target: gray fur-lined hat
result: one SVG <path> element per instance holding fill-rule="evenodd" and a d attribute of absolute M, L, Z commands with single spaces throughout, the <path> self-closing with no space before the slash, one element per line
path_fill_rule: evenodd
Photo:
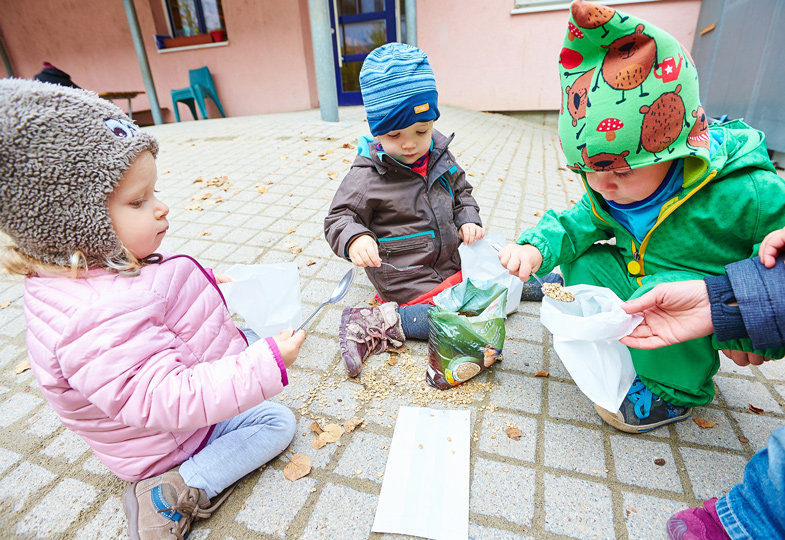
<path fill-rule="evenodd" d="M 0 84 L 0 229 L 10 236 L 20 250 L 30 257 L 49 264 L 69 267 L 71 254 L 81 250 L 90 266 L 103 266 L 106 259 L 113 259 L 122 254 L 121 244 L 113 229 L 107 207 L 107 198 L 139 154 L 147 149 L 155 156 L 158 150 L 157 142 L 152 136 L 139 130 L 119 108 L 92 92 L 24 79 L 1 79 Z"/>

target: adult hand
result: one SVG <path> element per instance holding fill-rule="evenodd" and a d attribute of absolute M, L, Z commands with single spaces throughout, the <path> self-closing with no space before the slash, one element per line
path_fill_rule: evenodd
<path fill-rule="evenodd" d="M 478 225 L 473 223 L 466 223 L 458 229 L 458 234 L 463 243 L 467 245 L 470 245 L 476 241 L 482 239 L 484 236 L 484 229 Z"/>
<path fill-rule="evenodd" d="M 785 245 L 785 229 L 779 229 L 768 234 L 763 240 L 759 249 L 759 257 L 762 263 L 766 268 L 770 268 L 774 267 L 778 254 Z"/>
<path fill-rule="evenodd" d="M 756 365 L 760 365 L 771 359 L 757 354 L 734 350 L 728 350 L 726 349 L 721 352 L 739 366 Z"/>
<path fill-rule="evenodd" d="M 374 238 L 369 235 L 363 234 L 351 242 L 348 249 L 348 253 L 352 263 L 359 267 L 369 267 L 367 266 L 377 267 L 381 267 L 381 261 L 378 250 L 378 246 Z"/>
<path fill-rule="evenodd" d="M 660 284 L 650 291 L 641 296 L 622 305 L 622 309 L 629 314 L 639 314 L 645 319 L 629 335 L 619 340 L 622 344 L 639 349 L 654 349 L 709 335 L 713 332 L 713 327 L 707 289 L 703 280 L 693 280 Z"/>
<path fill-rule="evenodd" d="M 517 245 L 519 244 L 508 244 L 502 248 L 499 254 L 500 263 L 508 270 L 510 274 L 518 277 L 523 281 L 529 281 L 532 272 L 536 272 L 540 267 L 542 263 L 542 256 L 538 249 L 529 244 Z"/>
<path fill-rule="evenodd" d="M 284 363 L 287 368 L 291 366 L 295 361 L 298 355 L 301 346 L 305 340 L 306 334 L 304 330 L 300 330 L 295 333 L 292 329 L 281 330 L 278 336 L 273 338 L 278 348 Z"/>

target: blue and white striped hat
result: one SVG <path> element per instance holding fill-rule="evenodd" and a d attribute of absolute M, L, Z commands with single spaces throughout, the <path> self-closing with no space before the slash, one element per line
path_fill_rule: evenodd
<path fill-rule="evenodd" d="M 362 96 L 371 133 L 375 136 L 382 135 L 394 130 L 403 129 L 415 123 L 436 120 L 440 115 L 437 107 L 438 99 L 434 75 L 425 53 L 416 47 L 401 43 L 388 43 L 373 50 L 366 58 L 360 71 L 359 78 Z"/>

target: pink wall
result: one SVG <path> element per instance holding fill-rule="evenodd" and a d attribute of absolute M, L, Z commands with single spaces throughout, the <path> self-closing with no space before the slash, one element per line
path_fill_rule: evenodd
<path fill-rule="evenodd" d="M 448 9 L 440 2 L 420 0 L 417 4 L 418 44 L 428 55 L 436 76 L 440 102 L 477 110 L 501 111 L 510 110 L 558 110 L 560 88 L 557 69 L 558 54 L 561 49 L 568 15 L 566 10 L 510 15 L 514 0 L 452 0 Z M 649 21 L 671 33 L 689 50 L 692 46 L 701 0 L 673 0 L 614 6 Z"/>
<path fill-rule="evenodd" d="M 188 86 L 188 69 L 207 65 L 213 75 L 220 99 L 227 115 L 234 116 L 305 109 L 318 107 L 307 0 L 235 0 L 224 2 L 224 14 L 229 36 L 229 46 L 163 53 L 156 51 L 152 35 L 156 33 L 150 4 L 161 0 L 134 0 L 160 106 L 170 109 L 164 120 L 173 120 L 170 89 Z M 96 91 L 145 90 L 123 5 L 119 0 L 0 0 L 2 7 L 0 25 L 7 53 L 17 77 L 31 78 L 39 71 L 44 60 L 69 73 L 74 81 L 82 87 Z M 150 108 L 147 96 L 142 95 L 134 99 L 132 107 L 137 110 Z M 180 105 L 181 119 L 192 118 L 185 105 Z M 208 114 L 218 116 L 217 111 L 208 100 Z M 125 100 L 115 102 L 125 109 Z"/>

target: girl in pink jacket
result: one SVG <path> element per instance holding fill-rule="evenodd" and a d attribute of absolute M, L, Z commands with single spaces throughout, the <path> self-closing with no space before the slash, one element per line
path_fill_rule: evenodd
<path fill-rule="evenodd" d="M 130 481 L 123 497 L 131 538 L 179 538 L 189 530 L 192 519 L 207 518 L 231 491 L 228 487 L 284 450 L 293 438 L 296 425 L 292 411 L 268 400 L 287 385 L 286 368 L 294 362 L 306 334 L 289 332 L 250 344 L 232 322 L 213 274 L 188 256 L 163 256 L 156 253 L 167 230 L 168 207 L 155 197 L 157 143 L 153 137 L 137 129 L 119 108 L 89 92 L 32 81 L 0 79 L 0 228 L 15 244 L 5 251 L 2 263 L 8 271 L 26 276 L 24 297 L 30 365 L 43 394 L 67 427 L 82 437 L 101 461 L 120 478 Z M 226 491 L 214 504 L 209 500 Z"/>

